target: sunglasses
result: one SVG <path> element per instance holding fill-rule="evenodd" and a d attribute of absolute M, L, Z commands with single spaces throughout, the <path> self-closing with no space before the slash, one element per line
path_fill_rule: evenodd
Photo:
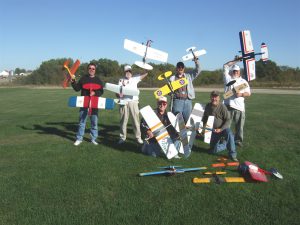
<path fill-rule="evenodd" d="M 91 68 L 87 68 L 90 70 L 95 70 L 95 68 L 89 67 Z"/>

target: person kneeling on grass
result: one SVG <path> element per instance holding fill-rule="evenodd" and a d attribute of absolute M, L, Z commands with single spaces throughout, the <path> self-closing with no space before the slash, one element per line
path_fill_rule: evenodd
<path fill-rule="evenodd" d="M 170 121 L 167 115 L 167 98 L 163 96 L 157 99 L 157 107 L 154 111 L 155 113 L 166 128 L 168 132 L 176 147 L 177 149 L 180 145 L 180 143 L 178 134 L 173 126 L 172 126 Z M 142 147 L 142 152 L 147 155 L 150 155 L 156 157 L 161 155 L 161 148 L 157 141 L 155 137 L 146 123 L 144 119 L 142 119 L 141 124 L 141 128 L 143 136 L 145 136 L 145 140 L 144 143 Z"/>
<path fill-rule="evenodd" d="M 213 128 L 210 145 L 210 150 L 212 154 L 215 154 L 226 149 L 228 150 L 229 157 L 234 161 L 238 161 L 237 156 L 236 148 L 233 134 L 229 126 L 230 124 L 230 119 L 228 111 L 225 105 L 220 102 L 220 93 L 217 91 L 212 91 L 210 96 L 211 100 L 206 106 L 202 120 L 203 124 L 206 124 L 209 116 L 215 116 L 214 121 Z M 205 132 L 205 130 L 202 131 Z"/>

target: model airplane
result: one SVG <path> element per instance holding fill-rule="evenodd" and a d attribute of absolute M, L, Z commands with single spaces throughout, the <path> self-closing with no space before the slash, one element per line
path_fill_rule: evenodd
<path fill-rule="evenodd" d="M 179 149 L 179 153 L 184 154 L 186 158 L 190 156 L 191 152 L 191 151 L 188 140 L 187 131 L 185 127 L 185 125 L 183 117 L 181 113 L 179 113 L 175 116 L 172 112 L 168 112 L 167 114 L 170 122 L 171 122 L 171 124 L 179 134 L 179 138 L 180 138 L 182 144 L 181 144 Z"/>
<path fill-rule="evenodd" d="M 126 86 L 113 84 L 109 83 L 106 83 L 105 85 L 105 89 L 109 91 L 111 91 L 120 95 L 121 96 L 125 95 L 134 96 L 138 96 L 140 92 L 139 89 L 135 88 L 131 88 Z M 114 99 L 115 103 L 122 105 L 125 105 L 126 103 L 127 102 L 121 99 Z"/>
<path fill-rule="evenodd" d="M 69 83 L 70 83 L 71 79 L 75 79 L 75 73 L 77 70 L 80 64 L 80 60 L 79 62 L 78 58 L 70 69 L 69 66 L 70 60 L 66 60 L 63 65 L 63 69 L 66 69 L 67 70 L 67 74 L 64 74 L 65 77 L 62 85 L 63 85 L 64 88 L 68 87 Z"/>
<path fill-rule="evenodd" d="M 195 103 L 194 107 L 188 120 L 186 124 L 188 140 L 190 148 L 191 150 L 197 133 L 197 130 L 200 134 L 202 132 L 201 127 L 203 127 L 202 119 L 204 112 L 204 106 L 199 103 Z"/>
<path fill-rule="evenodd" d="M 183 62 L 184 61 L 191 60 L 197 60 L 199 56 L 204 55 L 206 54 L 206 50 L 202 49 L 203 50 L 193 51 L 197 48 L 195 47 L 191 47 L 187 49 L 186 48 L 186 52 L 190 53 L 182 57 Z"/>
<path fill-rule="evenodd" d="M 152 70 L 153 68 L 152 66 L 146 63 L 146 59 L 150 59 L 159 61 L 163 62 L 167 62 L 168 57 L 168 53 L 152 48 L 151 45 L 152 41 L 150 40 L 147 41 L 146 45 L 140 44 L 136 42 L 126 39 L 124 41 L 124 47 L 125 49 L 130 51 L 143 57 L 143 60 L 141 61 L 135 61 L 135 64 L 140 67 L 147 70 Z"/>
<path fill-rule="evenodd" d="M 227 183 L 242 183 L 246 182 L 245 178 L 243 177 L 220 177 L 216 175 L 213 176 L 209 178 L 196 178 L 198 177 L 193 178 L 192 182 L 195 183 L 214 183 L 218 184 Z"/>
<path fill-rule="evenodd" d="M 187 172 L 203 170 L 207 169 L 207 167 L 188 168 L 181 168 L 181 166 L 169 166 L 165 167 L 159 167 L 165 170 L 151 172 L 139 173 L 139 176 L 145 176 L 158 175 L 163 174 L 174 175 L 174 174 Z"/>
<path fill-rule="evenodd" d="M 268 180 L 266 176 L 266 174 L 269 175 L 274 175 L 276 178 L 283 179 L 283 176 L 274 168 L 272 168 L 268 171 L 264 170 L 260 168 L 255 164 L 251 162 L 247 161 L 244 162 L 244 163 L 239 166 L 239 169 L 243 175 L 250 175 L 250 176 L 254 181 L 267 182 Z"/>
<path fill-rule="evenodd" d="M 178 152 L 167 130 L 155 113 L 152 108 L 148 105 L 139 110 L 141 111 L 140 112 L 147 124 L 151 131 L 155 137 L 162 150 L 168 159 L 170 159 L 178 155 Z"/>
<path fill-rule="evenodd" d="M 234 88 L 229 88 L 229 90 L 228 91 L 224 93 L 223 98 L 226 99 L 227 99 L 243 90 L 247 88 L 249 86 L 245 83 L 242 83 L 242 84 L 235 86 L 232 87 Z M 228 87 L 232 86 L 236 81 L 237 80 L 233 80 L 229 82 L 225 85 Z"/>
<path fill-rule="evenodd" d="M 157 99 L 158 98 L 162 96 L 166 95 L 170 93 L 174 93 L 174 91 L 188 84 L 188 80 L 185 77 L 171 82 L 168 78 L 172 75 L 172 72 L 170 71 L 168 71 L 164 73 L 159 75 L 158 78 L 158 80 L 165 80 L 167 84 L 160 88 L 155 91 L 154 90 L 154 95 Z"/>
<path fill-rule="evenodd" d="M 105 109 L 113 109 L 114 107 L 114 100 L 112 99 L 108 99 L 95 96 L 73 96 L 71 97 L 70 97 L 68 105 L 71 107 L 80 107 L 87 108 L 90 110 L 88 111 L 89 115 L 91 115 L 92 109 L 96 109 L 100 108 Z M 90 92 L 98 90 L 101 88 L 101 85 L 93 83 L 87 83 L 83 85 L 83 88 L 89 90 Z"/>
<path fill-rule="evenodd" d="M 248 82 L 249 81 L 256 79 L 255 60 L 255 56 L 260 54 L 263 61 L 265 63 L 268 59 L 268 50 L 266 44 L 264 43 L 261 44 L 261 52 L 259 53 L 255 53 L 254 50 L 252 42 L 251 35 L 249 30 L 244 30 L 246 31 L 240 31 L 239 34 L 242 56 L 235 57 L 243 61 L 245 78 Z"/>

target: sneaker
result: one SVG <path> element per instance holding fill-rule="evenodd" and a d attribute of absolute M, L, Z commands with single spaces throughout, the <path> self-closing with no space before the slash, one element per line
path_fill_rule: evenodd
<path fill-rule="evenodd" d="M 231 157 L 231 160 L 235 162 L 238 162 L 238 159 L 235 157 Z"/>
<path fill-rule="evenodd" d="M 143 140 L 141 139 L 137 139 L 137 143 L 139 144 L 143 144 Z"/>
<path fill-rule="evenodd" d="M 96 146 L 99 144 L 94 140 L 90 140 L 92 141 L 90 142 Z"/>
<path fill-rule="evenodd" d="M 82 142 L 82 140 L 76 140 L 74 144 L 76 146 L 80 145 Z"/>
<path fill-rule="evenodd" d="M 126 141 L 122 139 L 121 138 L 118 142 L 119 145 L 124 143 Z"/>

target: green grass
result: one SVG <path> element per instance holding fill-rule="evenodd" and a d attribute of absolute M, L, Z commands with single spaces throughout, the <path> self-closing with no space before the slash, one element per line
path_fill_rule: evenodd
<path fill-rule="evenodd" d="M 238 158 L 242 161 L 248 160 L 256 163 L 263 168 L 275 167 L 284 175 L 283 181 L 270 178 L 268 183 L 216 184 L 192 184 L 192 178 L 202 176 L 198 171 L 174 176 L 138 177 L 137 173 L 155 170 L 160 166 L 175 164 L 187 167 L 206 166 L 216 162 L 217 156 L 207 154 L 207 145 L 196 140 L 191 157 L 187 159 L 176 159 L 168 161 L 164 158 L 153 158 L 142 154 L 134 139 L 131 123 L 129 121 L 129 141 L 123 146 L 118 146 L 119 119 L 118 106 L 112 111 L 101 111 L 99 118 L 99 146 L 92 146 L 87 130 L 84 142 L 78 147 L 73 146 L 78 123 L 78 109 L 67 107 L 68 96 L 75 95 L 73 90 L 48 89 L 0 88 L 0 224 L 6 225 L 17 224 L 27 225 L 112 224 L 255 224 L 299 224 L 299 166 L 300 126 L 299 107 L 300 95 L 264 95 L 254 94 L 247 101 L 247 112 L 245 130 L 245 147 L 238 151 Z M 152 92 L 141 91 L 141 107 L 151 103 L 153 107 L 155 102 Z M 208 93 L 198 93 L 195 102 L 207 103 L 209 97 Z M 238 176 L 237 171 L 229 170 L 229 176 Z M 106 92 L 105 96 L 112 97 L 113 95 Z"/>

